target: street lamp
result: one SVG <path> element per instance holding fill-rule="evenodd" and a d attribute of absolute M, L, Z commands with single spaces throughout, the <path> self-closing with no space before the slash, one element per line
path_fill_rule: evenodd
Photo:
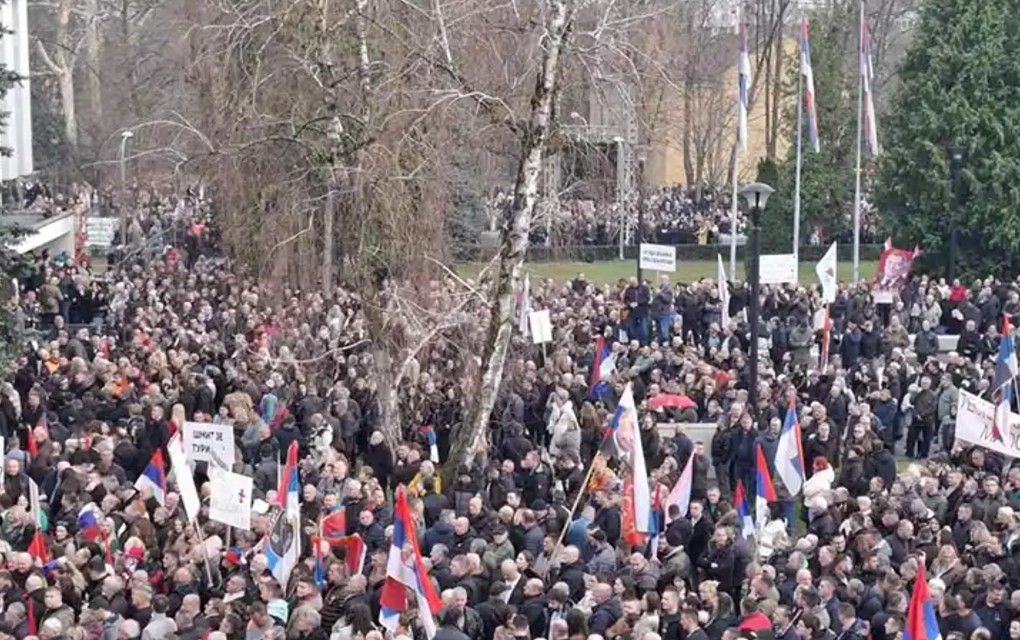
<path fill-rule="evenodd" d="M 958 144 L 954 143 L 949 147 L 948 152 L 950 160 L 950 171 L 952 195 L 952 200 L 950 204 L 950 239 L 948 273 L 948 277 L 950 284 L 956 279 L 956 266 L 958 250 L 958 218 L 961 195 L 960 190 L 960 173 L 963 154 Z"/>
<path fill-rule="evenodd" d="M 616 146 L 617 198 L 617 203 L 619 210 L 620 219 L 619 242 L 619 260 L 625 260 L 625 235 L 627 220 L 626 221 L 625 193 L 626 187 L 624 178 L 623 155 L 623 147 L 624 139 L 620 136 L 616 136 L 612 139 Z"/>
<path fill-rule="evenodd" d="M 134 133 L 129 130 L 121 132 L 121 140 L 119 152 L 120 176 L 121 185 L 122 189 L 126 189 L 126 149 L 128 141 L 134 137 Z M 122 206 L 120 208 L 120 222 L 119 220 L 121 245 L 127 245 L 127 230 L 126 207 Z"/>
<path fill-rule="evenodd" d="M 750 335 L 748 389 L 750 415 L 757 422 L 759 354 L 760 308 L 760 218 L 769 197 L 774 192 L 773 188 L 764 183 L 756 182 L 747 185 L 741 190 L 741 194 L 747 202 L 751 218 L 749 244 L 747 257 L 748 277 L 751 289 L 750 294 Z"/>
<path fill-rule="evenodd" d="M 134 137 L 134 133 L 129 130 L 121 133 L 121 139 L 119 155 L 120 173 L 120 177 L 123 188 L 126 182 L 126 149 L 128 141 Z"/>
<path fill-rule="evenodd" d="M 637 209 L 638 215 L 636 241 L 638 248 L 637 259 L 637 267 L 636 273 L 639 284 L 643 281 L 643 277 L 640 260 L 640 248 L 644 238 L 643 234 L 645 218 L 644 183 L 644 175 L 645 165 L 647 158 L 647 147 L 640 145 L 636 147 L 636 159 L 638 164 L 637 181 Z"/>

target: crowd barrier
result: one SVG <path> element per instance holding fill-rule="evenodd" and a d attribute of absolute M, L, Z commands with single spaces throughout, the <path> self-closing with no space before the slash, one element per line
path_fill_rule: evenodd
<path fill-rule="evenodd" d="M 619 245 L 582 245 L 538 246 L 533 245 L 527 250 L 526 262 L 537 263 L 567 261 L 590 262 L 600 262 L 618 260 L 620 252 Z M 716 244 L 683 244 L 675 245 L 677 261 L 715 261 L 720 253 L 728 261 L 730 249 L 728 245 Z M 458 262 L 485 262 L 493 258 L 498 252 L 498 247 L 480 244 L 474 245 L 465 245 L 461 244 L 451 248 L 453 259 Z M 799 248 L 799 260 L 803 263 L 817 263 L 822 257 L 829 247 L 818 245 L 806 245 Z M 861 245 L 861 260 L 866 261 L 877 261 L 883 249 L 883 245 Z M 852 246 L 838 245 L 838 260 L 848 263 L 852 261 Z M 639 246 L 635 245 L 624 246 L 624 259 L 629 260 L 636 260 L 639 253 Z M 746 248 L 738 246 L 737 256 L 740 261 L 745 258 Z"/>

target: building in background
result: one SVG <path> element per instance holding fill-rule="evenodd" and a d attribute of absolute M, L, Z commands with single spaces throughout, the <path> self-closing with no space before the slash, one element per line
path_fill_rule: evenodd
<path fill-rule="evenodd" d="M 0 26 L 14 33 L 5 33 L 0 39 L 0 64 L 23 77 L 21 83 L 10 90 L 0 102 L 0 111 L 7 113 L 6 127 L 0 134 L 0 145 L 13 151 L 11 157 L 0 157 L 0 180 L 7 181 L 34 173 L 31 109 L 29 78 L 29 67 L 28 0 L 0 0 Z"/>

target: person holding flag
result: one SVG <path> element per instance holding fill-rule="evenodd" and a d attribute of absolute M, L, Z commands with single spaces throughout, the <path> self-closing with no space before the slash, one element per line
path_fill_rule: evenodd
<path fill-rule="evenodd" d="M 413 593 L 416 600 L 419 621 L 428 640 L 435 636 L 437 628 L 434 616 L 439 613 L 442 603 L 429 575 L 419 548 L 417 531 L 411 513 L 405 488 L 400 484 L 396 492 L 392 542 L 387 563 L 386 576 L 380 595 L 379 623 L 393 634 L 397 633 L 401 613 L 407 609 L 407 590 Z"/>
<path fill-rule="evenodd" d="M 773 503 L 778 501 L 761 443 L 756 445 L 756 493 L 755 528 L 761 530 L 768 522 L 770 513 L 769 508 L 769 503 Z"/>
<path fill-rule="evenodd" d="M 1009 424 L 1016 387 L 1016 378 L 1018 374 L 1018 365 L 1011 322 L 1008 314 L 1004 314 L 1002 332 L 999 342 L 995 364 L 992 386 L 992 394 L 995 407 L 991 428 L 990 438 L 1000 443 L 1004 442 L 1004 434 L 1009 432 Z"/>
<path fill-rule="evenodd" d="M 926 577 L 924 557 L 923 553 L 917 564 L 917 573 L 907 611 L 906 625 L 903 631 L 903 640 L 941 640 L 942 638 L 933 604 L 929 592 L 928 582 Z"/>

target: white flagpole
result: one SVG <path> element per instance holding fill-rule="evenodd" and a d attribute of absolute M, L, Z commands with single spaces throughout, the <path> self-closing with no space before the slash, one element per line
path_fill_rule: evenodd
<path fill-rule="evenodd" d="M 738 184 L 739 168 L 739 142 L 734 145 L 733 153 L 734 155 L 733 162 L 732 185 L 731 220 L 730 247 L 730 277 L 735 277 L 736 272 L 737 250 L 738 216 L 738 204 L 739 188 Z"/>
<path fill-rule="evenodd" d="M 802 142 L 803 134 L 803 101 L 804 97 L 803 80 L 804 73 L 803 40 L 800 45 L 800 71 L 798 75 L 798 83 L 796 117 L 796 153 L 795 176 L 794 211 L 793 232 L 793 252 L 795 263 L 799 265 L 799 248 L 801 205 Z M 800 37 L 803 39 L 803 32 Z M 799 273 L 799 266 L 796 272 Z"/>
<path fill-rule="evenodd" d="M 858 60 L 858 88 L 857 121 L 855 184 L 853 216 L 853 284 L 857 285 L 860 280 L 860 225 L 861 203 L 862 124 L 863 102 L 863 71 L 860 67 L 860 60 L 863 49 L 864 4 L 862 0 L 859 3 L 859 37 Z"/>
<path fill-rule="evenodd" d="M 736 271 L 737 248 L 738 218 L 739 211 L 738 204 L 739 189 L 738 184 L 740 148 L 740 127 L 739 122 L 740 116 L 739 111 L 742 107 L 741 98 L 738 91 L 738 130 L 733 149 L 733 170 L 731 178 L 732 182 L 731 220 L 730 241 L 730 277 L 735 277 Z M 738 17 L 735 28 L 739 39 L 741 30 L 742 12 L 738 10 Z M 741 67 L 740 53 L 738 53 L 738 63 L 737 68 L 739 76 Z"/>

